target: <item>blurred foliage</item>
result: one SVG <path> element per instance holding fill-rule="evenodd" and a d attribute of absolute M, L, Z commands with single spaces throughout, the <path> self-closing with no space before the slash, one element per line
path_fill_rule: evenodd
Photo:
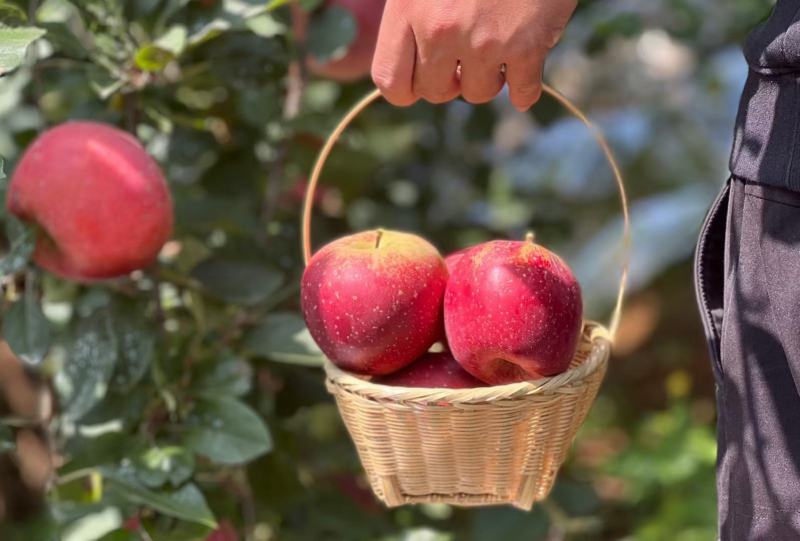
<path fill-rule="evenodd" d="M 176 231 L 155 267 L 123 279 L 79 287 L 42 273 L 29 263 L 33 240 L 30 229 L 4 213 L 2 331 L 27 368 L 50 377 L 59 398 L 59 413 L 49 426 L 63 461 L 43 514 L 20 524 L 0 524 L 2 540 L 204 540 L 215 526 L 253 541 L 576 539 L 706 540 L 715 538 L 713 389 L 691 294 L 688 262 L 703 213 L 723 180 L 736 103 L 746 70 L 736 44 L 769 11 L 769 0 L 665 0 L 646 2 L 615 0 L 583 3 L 548 66 L 547 79 L 588 110 L 606 131 L 623 164 L 633 199 L 634 247 L 633 294 L 609 377 L 550 499 L 527 514 L 503 507 L 467 511 L 436 504 L 385 511 L 373 498 L 318 370 L 320 358 L 298 315 L 299 211 L 306 175 L 326 133 L 369 85 L 298 79 L 305 45 L 292 39 L 287 2 L 244 0 L 51 0 L 0 2 L 0 147 L 7 173 L 38 131 L 68 119 L 87 118 L 113 123 L 134 132 L 163 166 L 176 202 Z M 504 96 L 487 106 L 419 104 L 405 111 L 378 104 L 360 118 L 335 151 L 315 201 L 314 244 L 348 232 L 377 225 L 423 232 L 445 252 L 495 237 L 520 238 L 528 228 L 567 257 L 582 281 L 589 317 L 603 319 L 614 296 L 619 266 L 619 211 L 613 181 L 589 135 L 546 97 L 528 116 L 515 114 Z M 352 40 L 352 23 L 337 12 L 315 18 L 309 46 L 321 58 Z M 0 452 L 14 452 L 13 429 L 0 424 Z"/>

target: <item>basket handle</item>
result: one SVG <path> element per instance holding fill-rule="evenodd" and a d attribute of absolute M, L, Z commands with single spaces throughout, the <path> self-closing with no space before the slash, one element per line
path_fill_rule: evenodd
<path fill-rule="evenodd" d="M 617 162 L 603 134 L 586 116 L 581 110 L 568 99 L 549 85 L 543 84 L 543 91 L 551 96 L 586 126 L 602 150 L 613 173 L 619 193 L 623 219 L 622 269 L 616 301 L 608 328 L 608 338 L 612 343 L 619 326 L 627 282 L 631 247 L 631 236 L 628 203 L 624 182 Z M 302 248 L 306 266 L 311 258 L 311 220 L 314 196 L 322 172 L 333 147 L 344 131 L 361 112 L 383 95 L 376 89 L 369 93 L 353 106 L 332 131 L 322 148 L 314 166 L 305 192 L 302 216 Z"/>

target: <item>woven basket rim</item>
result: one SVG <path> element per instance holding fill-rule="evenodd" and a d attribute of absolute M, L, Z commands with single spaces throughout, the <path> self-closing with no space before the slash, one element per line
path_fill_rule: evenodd
<path fill-rule="evenodd" d="M 512 400 L 556 391 L 562 388 L 573 386 L 580 383 L 597 370 L 608 360 L 611 343 L 609 331 L 600 323 L 585 320 L 580 347 L 590 349 L 586 359 L 580 364 L 560 374 L 530 381 L 494 386 L 463 389 L 402 387 L 379 384 L 339 368 L 326 358 L 324 363 L 328 384 L 369 399 L 384 402 L 394 402 L 426 404 L 440 402 L 446 402 L 450 404 L 478 404 L 503 400 Z"/>

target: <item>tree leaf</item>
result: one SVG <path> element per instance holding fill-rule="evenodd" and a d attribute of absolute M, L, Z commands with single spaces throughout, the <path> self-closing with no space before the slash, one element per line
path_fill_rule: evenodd
<path fill-rule="evenodd" d="M 45 34 L 45 30 L 33 27 L 9 28 L 0 24 L 0 76 L 1 76 L 15 69 L 23 62 L 26 50 L 31 43 Z"/>
<path fill-rule="evenodd" d="M 136 477 L 144 485 L 151 488 L 158 488 L 169 482 L 174 486 L 179 486 L 190 478 L 194 471 L 194 456 L 183 447 L 173 446 L 165 447 L 152 447 L 139 454 L 134 461 L 137 472 Z"/>
<path fill-rule="evenodd" d="M 203 495 L 196 485 L 190 483 L 175 491 L 156 491 L 142 486 L 128 471 L 110 471 L 106 470 L 104 477 L 114 492 L 125 500 L 133 504 L 147 507 L 165 515 L 205 525 L 212 528 L 216 527 L 216 520 Z"/>
<path fill-rule="evenodd" d="M 98 65 L 92 64 L 87 70 L 90 82 L 90 86 L 99 97 L 104 100 L 108 98 L 122 88 L 125 83 L 123 80 L 111 73 L 106 69 Z"/>
<path fill-rule="evenodd" d="M 259 36 L 266 38 L 271 38 L 286 33 L 287 27 L 278 21 L 269 14 L 265 13 L 254 17 L 247 19 L 246 26 L 254 33 Z"/>
<path fill-rule="evenodd" d="M 69 524 L 64 530 L 62 537 L 62 541 L 81 541 L 96 540 L 117 529 L 121 526 L 123 521 L 121 513 L 119 509 L 115 507 L 108 507 L 85 515 Z"/>
<path fill-rule="evenodd" d="M 5 424 L 0 423 L 0 454 L 15 450 L 16 445 L 14 435 L 10 427 Z"/>
<path fill-rule="evenodd" d="M 244 346 L 254 354 L 278 362 L 310 366 L 321 366 L 324 356 L 309 333 L 303 320 L 299 315 L 292 313 L 276 313 L 266 316 L 260 324 L 245 335 Z"/>
<path fill-rule="evenodd" d="M 37 366 L 41 363 L 48 351 L 51 343 L 51 333 L 50 324 L 43 313 L 32 283 L 28 283 L 22 298 L 13 304 L 3 316 L 2 334 L 12 351 L 25 363 L 30 366 Z"/>
<path fill-rule="evenodd" d="M 312 18 L 309 30 L 307 45 L 309 51 L 319 62 L 325 62 L 339 58 L 345 55 L 348 48 L 355 38 L 357 33 L 357 24 L 352 14 L 346 9 L 336 6 L 330 6 Z"/>
<path fill-rule="evenodd" d="M 261 417 L 247 405 L 240 401 L 229 397 L 204 397 L 199 399 L 196 407 L 187 421 L 188 431 L 186 438 L 186 445 L 197 453 L 221 464 L 243 464 L 272 450 L 272 440 L 269 432 Z"/>
<path fill-rule="evenodd" d="M 17 6 L 8 3 L 4 1 L 0 1 L 0 25 L 13 26 L 17 26 L 28 22 L 27 16 L 24 10 Z"/>
<path fill-rule="evenodd" d="M 151 44 L 145 46 L 138 50 L 134 58 L 135 63 L 137 67 L 144 71 L 151 72 L 157 72 L 163 70 L 169 62 L 176 58 L 174 54 L 157 46 Z"/>
<path fill-rule="evenodd" d="M 64 416 L 71 419 L 79 419 L 83 416 L 105 397 L 109 383 L 118 359 L 118 343 L 113 331 L 111 318 L 107 309 L 96 310 L 92 315 L 79 321 L 71 337 L 64 366 L 56 376 L 55 384 L 60 396 Z"/>
<path fill-rule="evenodd" d="M 176 57 L 180 55 L 185 49 L 187 42 L 187 28 L 181 25 L 175 25 L 171 27 L 161 36 L 154 42 L 154 45 L 163 50 L 170 52 Z"/>
<path fill-rule="evenodd" d="M 137 305 L 129 310 L 123 312 L 118 303 L 114 311 L 113 324 L 113 332 L 117 338 L 118 348 L 118 360 L 116 364 L 112 380 L 115 389 L 125 392 L 133 388 L 144 377 L 151 365 L 155 354 L 155 336 L 148 326 L 141 305 Z"/>
<path fill-rule="evenodd" d="M 192 270 L 191 275 L 203 285 L 209 295 L 228 302 L 245 305 L 253 305 L 265 301 L 279 289 L 283 282 L 283 277 L 281 273 L 274 269 L 258 263 L 225 260 L 217 258 L 211 258 L 202 262 Z"/>
<path fill-rule="evenodd" d="M 35 247 L 36 239 L 35 229 L 12 216 L 6 216 L 6 236 L 10 245 L 8 251 L 0 260 L 0 276 L 3 276 L 16 273 L 25 268 L 29 262 Z"/>
<path fill-rule="evenodd" d="M 193 381 L 193 388 L 201 394 L 213 396 L 227 395 L 232 396 L 242 396 L 251 390 L 252 368 L 247 362 L 235 356 L 230 352 L 226 352 L 221 359 L 214 359 L 199 369 Z"/>

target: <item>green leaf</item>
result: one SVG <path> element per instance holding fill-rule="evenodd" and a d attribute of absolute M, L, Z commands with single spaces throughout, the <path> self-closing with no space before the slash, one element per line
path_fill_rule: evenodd
<path fill-rule="evenodd" d="M 35 248 L 36 238 L 35 229 L 12 216 L 6 217 L 6 236 L 10 245 L 8 251 L 0 260 L 0 276 L 3 276 L 16 273 L 24 269 L 28 264 Z"/>
<path fill-rule="evenodd" d="M 323 4 L 324 0 L 299 0 L 299 3 L 302 8 L 307 11 L 312 11 L 318 8 Z"/>
<path fill-rule="evenodd" d="M 281 273 L 274 269 L 258 263 L 225 260 L 217 258 L 211 258 L 202 262 L 191 271 L 192 277 L 199 281 L 210 296 L 232 303 L 246 305 L 252 305 L 260 303 L 268 299 L 279 289 L 283 282 L 283 277 Z"/>
<path fill-rule="evenodd" d="M 149 328 L 141 305 L 136 305 L 137 311 L 122 311 L 118 309 L 114 311 L 113 324 L 113 332 L 117 338 L 118 348 L 118 358 L 112 380 L 115 389 L 125 392 L 131 390 L 144 377 L 151 365 L 155 354 L 155 335 Z"/>
<path fill-rule="evenodd" d="M 166 447 L 152 447 L 144 451 L 137 456 L 134 462 L 137 471 L 136 476 L 141 483 L 150 488 L 158 488 L 169 482 L 174 486 L 179 486 L 190 478 L 194 471 L 194 457 L 185 448 L 174 446 Z"/>
<path fill-rule="evenodd" d="M 204 397 L 198 400 L 196 407 L 187 421 L 186 445 L 196 452 L 218 463 L 232 465 L 245 463 L 272 450 L 272 439 L 265 424 L 255 411 L 241 401 L 227 397 Z"/>
<path fill-rule="evenodd" d="M 102 309 L 79 321 L 71 337 L 64 366 L 56 376 L 55 384 L 61 398 L 62 410 L 65 417 L 72 419 L 80 419 L 105 397 L 109 383 L 118 359 L 118 343 L 113 331 L 112 322 L 108 310 Z"/>
<path fill-rule="evenodd" d="M 357 33 L 357 24 L 350 11 L 338 6 L 331 6 L 312 18 L 309 30 L 307 45 L 309 51 L 319 62 L 325 62 L 339 58 L 345 55 L 348 48 L 355 38 Z"/>
<path fill-rule="evenodd" d="M 223 354 L 222 359 L 214 359 L 199 369 L 197 374 L 193 381 L 193 388 L 198 392 L 205 395 L 214 396 L 228 395 L 233 396 L 243 396 L 251 390 L 252 370 L 250 364 L 228 352 Z"/>
<path fill-rule="evenodd" d="M 134 58 L 137 67 L 145 71 L 152 72 L 157 72 L 162 70 L 172 61 L 179 57 L 186 47 L 188 35 L 186 27 L 178 25 L 175 25 L 153 43 L 145 46 L 138 50 Z"/>
<path fill-rule="evenodd" d="M 90 513 L 74 521 L 65 528 L 62 537 L 62 541 L 85 541 L 98 539 L 113 531 L 118 529 L 122 524 L 123 518 L 119 509 L 115 507 L 105 507 L 107 508 Z"/>
<path fill-rule="evenodd" d="M 2 333 L 14 353 L 25 363 L 30 366 L 38 366 L 43 360 L 49 349 L 51 341 L 51 334 L 50 323 L 45 317 L 34 289 L 34 284 L 28 283 L 23 297 L 12 305 L 3 317 Z"/>
<path fill-rule="evenodd" d="M 247 19 L 246 26 L 254 33 L 259 36 L 266 38 L 271 38 L 286 33 L 287 27 L 283 24 L 276 20 L 270 15 L 265 13 L 261 15 Z"/>
<path fill-rule="evenodd" d="M 14 435 L 10 427 L 0 422 L 0 454 L 15 450 L 16 445 Z"/>
<path fill-rule="evenodd" d="M 187 31 L 186 27 L 179 25 L 174 25 L 153 43 L 153 44 L 163 50 L 170 52 L 176 57 L 180 55 L 186 47 L 187 41 Z"/>
<path fill-rule="evenodd" d="M 312 11 L 321 6 L 324 0 L 299 0 L 299 4 L 302 9 L 308 12 Z M 266 10 L 268 11 L 272 11 L 279 8 L 289 4 L 293 0 L 271 0 L 267 3 Z"/>
<path fill-rule="evenodd" d="M 134 60 L 137 67 L 144 71 L 151 72 L 157 72 L 163 70 L 170 61 L 174 60 L 175 55 L 169 51 L 160 48 L 154 45 L 147 45 L 137 51 Z"/>
<path fill-rule="evenodd" d="M 0 25 L 0 76 L 1 76 L 15 69 L 23 62 L 26 50 L 31 43 L 45 34 L 45 30 L 33 27 L 11 28 Z"/>
<path fill-rule="evenodd" d="M 216 520 L 203 495 L 196 485 L 190 483 L 175 491 L 157 491 L 146 488 L 133 478 L 129 472 L 119 471 L 107 471 L 104 477 L 114 492 L 129 503 L 145 506 L 162 514 L 180 519 L 205 525 L 212 528 L 216 527 Z"/>
<path fill-rule="evenodd" d="M 5 179 L 6 179 L 6 175 L 4 169 L 5 160 L 1 155 L 0 157 L 0 180 Z"/>
<path fill-rule="evenodd" d="M 260 324 L 245 335 L 244 346 L 255 355 L 279 362 L 309 366 L 321 366 L 323 361 L 324 357 L 308 331 L 304 322 L 299 315 L 292 313 L 276 313 L 266 316 Z"/>
<path fill-rule="evenodd" d="M 106 69 L 100 66 L 92 64 L 87 70 L 91 88 L 101 99 L 105 100 L 122 88 L 126 82 L 111 73 Z"/>
<path fill-rule="evenodd" d="M 28 19 L 24 10 L 17 6 L 8 3 L 4 1 L 0 1 L 0 25 L 12 26 L 16 26 L 27 23 Z"/>

